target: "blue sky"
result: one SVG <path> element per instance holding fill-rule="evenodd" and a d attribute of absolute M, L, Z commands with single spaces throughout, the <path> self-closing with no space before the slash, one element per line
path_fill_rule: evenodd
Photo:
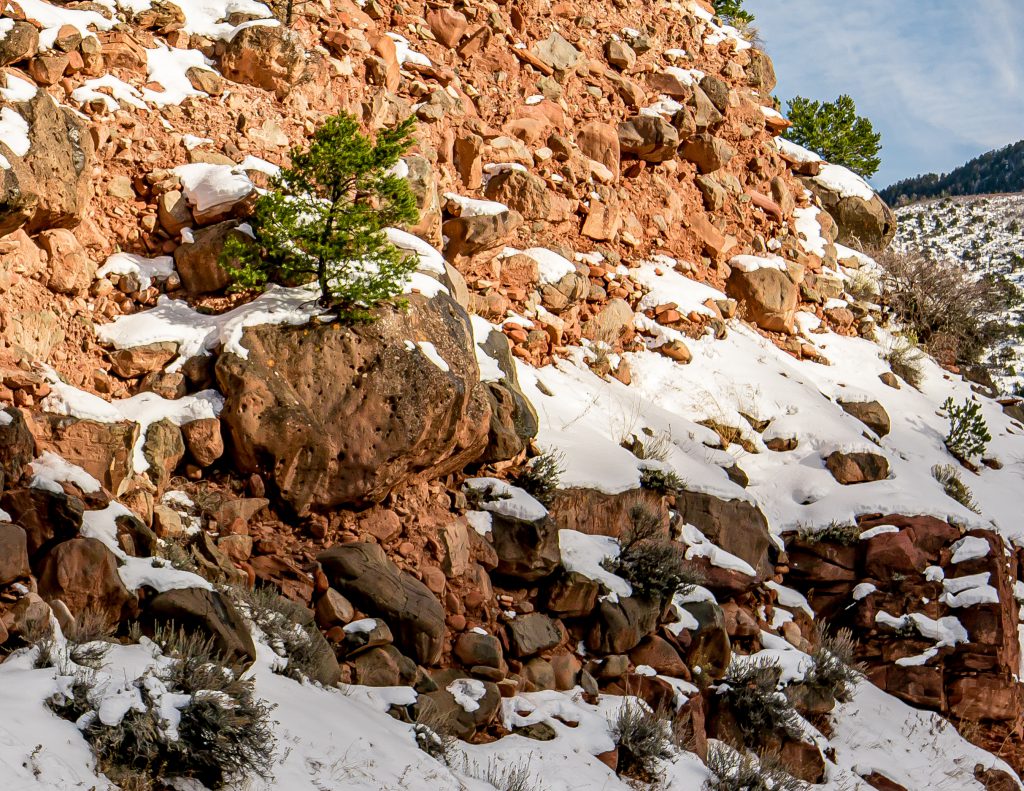
<path fill-rule="evenodd" d="M 979 154 L 1024 138 L 1024 0 L 745 0 L 745 7 L 755 14 L 767 52 L 772 56 L 780 80 L 776 93 L 783 102 L 795 95 L 831 100 L 843 92 L 854 97 L 860 114 L 868 116 L 883 136 L 882 167 L 872 181 L 878 188 L 919 173 L 948 171 Z"/>

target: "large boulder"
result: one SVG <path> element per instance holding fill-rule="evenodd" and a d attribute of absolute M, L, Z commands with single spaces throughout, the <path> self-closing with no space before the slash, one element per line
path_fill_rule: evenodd
<path fill-rule="evenodd" d="M 558 197 L 551 193 L 545 180 L 539 176 L 518 170 L 508 170 L 489 179 L 486 186 L 485 195 L 488 199 L 505 204 L 528 220 L 557 220 L 559 212 L 552 212 Z"/>
<path fill-rule="evenodd" d="M 38 586 L 40 595 L 48 602 L 59 598 L 76 616 L 88 612 L 101 615 L 108 624 L 117 624 L 124 618 L 134 614 L 137 602 L 134 594 L 123 585 L 117 570 L 117 558 L 100 540 L 79 537 L 59 544 L 42 559 L 38 572 Z"/>
<path fill-rule="evenodd" d="M 605 166 L 617 179 L 619 174 L 621 152 L 617 128 L 607 123 L 592 121 L 583 126 L 577 134 L 577 142 L 582 152 L 589 158 Z"/>
<path fill-rule="evenodd" d="M 445 625 L 445 612 L 441 604 L 425 584 L 409 574 L 398 569 L 378 545 L 369 543 L 353 543 L 335 546 L 319 554 L 317 558 L 332 587 L 339 591 L 365 612 L 379 615 L 387 621 L 395 636 L 397 645 L 421 664 L 434 665 L 439 661 L 444 647 Z"/>
<path fill-rule="evenodd" d="M 80 294 L 88 288 L 94 279 L 98 267 L 71 231 L 65 228 L 56 228 L 41 232 L 38 238 L 40 246 L 46 252 L 48 259 L 48 276 L 47 287 L 52 291 L 68 294 Z"/>
<path fill-rule="evenodd" d="M 626 154 L 651 163 L 665 162 L 674 158 L 680 142 L 678 132 L 674 126 L 657 116 L 638 115 L 618 124 L 618 138 L 622 155 Z"/>
<path fill-rule="evenodd" d="M 258 472 L 274 485 L 282 500 L 300 513 L 317 506 L 378 502 L 399 484 L 420 473 L 435 477 L 457 470 L 480 456 L 486 446 L 489 412 L 475 357 L 469 318 L 463 309 L 444 293 L 431 298 L 412 294 L 408 311 L 383 306 L 370 324 L 305 327 L 265 326 L 247 328 L 242 344 L 250 351 L 246 360 L 234 354 L 222 354 L 216 366 L 217 381 L 227 400 L 220 418 L 229 429 L 236 464 L 247 473 Z"/>
<path fill-rule="evenodd" d="M 0 40 L 0 67 L 9 65 L 27 59 L 36 54 L 39 47 L 39 32 L 33 24 L 27 21 L 14 21 Z"/>
<path fill-rule="evenodd" d="M 19 155 L 11 146 L 21 150 L 11 137 L 1 141 L 0 150 L 12 167 L 0 170 L 0 237 L 23 226 L 30 233 L 52 228 L 71 228 L 77 226 L 83 217 L 90 195 L 89 180 L 94 149 L 92 139 L 85 122 L 70 108 L 58 105 L 46 92 L 37 91 L 31 99 L 11 104 L 9 108 L 23 119 L 27 126 L 28 148 Z"/>
<path fill-rule="evenodd" d="M 175 266 L 186 289 L 193 295 L 215 292 L 224 289 L 231 281 L 231 276 L 221 263 L 220 258 L 225 245 L 230 237 L 245 238 L 241 231 L 237 230 L 238 221 L 227 220 L 197 231 L 193 234 L 192 241 L 178 246 L 174 251 Z"/>
<path fill-rule="evenodd" d="M 594 619 L 586 641 L 587 648 L 601 654 L 621 654 L 629 652 L 638 646 L 644 638 L 655 631 L 661 611 L 661 602 L 641 597 L 631 597 L 614 601 L 607 599 L 601 601 L 593 614 Z"/>
<path fill-rule="evenodd" d="M 106 423 L 53 414 L 33 413 L 31 427 L 40 451 L 50 450 L 69 462 L 81 467 L 100 482 L 103 487 L 115 495 L 120 493 L 122 484 L 133 474 L 133 449 L 139 435 L 139 424 L 134 422 Z"/>
<path fill-rule="evenodd" d="M 157 623 L 199 633 L 212 640 L 215 650 L 230 660 L 250 662 L 256 658 L 256 650 L 246 621 L 228 598 L 217 591 L 195 588 L 169 590 L 150 599 L 146 612 L 147 623 Z"/>
<path fill-rule="evenodd" d="M 836 221 L 838 233 L 836 242 L 848 246 L 866 250 L 885 249 L 896 235 L 897 219 L 890 207 L 857 176 L 847 169 L 837 165 L 827 164 L 821 168 L 819 175 L 800 179 L 816 195 L 825 211 Z"/>
<path fill-rule="evenodd" d="M 749 63 L 744 69 L 746 79 L 749 86 L 756 89 L 763 96 L 770 96 L 777 84 L 776 74 L 772 60 L 766 53 L 753 47 L 749 52 L 750 56 Z"/>
<path fill-rule="evenodd" d="M 284 26 L 253 25 L 238 31 L 230 40 L 220 58 L 220 70 L 224 77 L 235 82 L 256 86 L 275 93 L 279 99 L 283 99 L 304 73 L 306 54 L 298 34 Z"/>
<path fill-rule="evenodd" d="M 863 401 L 839 400 L 838 402 L 845 412 L 859 420 L 880 438 L 885 436 L 891 431 L 891 420 L 886 410 L 877 400 Z"/>
<path fill-rule="evenodd" d="M 493 546 L 498 558 L 496 574 L 531 583 L 550 575 L 560 566 L 561 558 L 558 539 L 558 528 L 548 516 L 531 521 L 492 511 L 491 516 Z"/>
<path fill-rule="evenodd" d="M 727 631 L 724 612 L 715 601 L 700 601 L 683 604 L 683 608 L 690 614 L 697 623 L 696 627 L 689 630 L 690 641 L 685 656 L 686 664 L 694 671 L 698 671 L 703 683 L 707 683 L 724 677 L 731 661 L 732 654 L 730 638 Z"/>
<path fill-rule="evenodd" d="M 680 148 L 679 152 L 681 157 L 695 164 L 701 174 L 710 174 L 726 166 L 736 154 L 736 151 L 723 140 L 708 133 L 696 135 L 685 142 Z"/>
<path fill-rule="evenodd" d="M 726 285 L 727 294 L 742 305 L 744 317 L 766 330 L 788 333 L 793 333 L 795 313 L 799 300 L 799 286 L 787 268 L 761 264 L 768 259 L 759 259 L 753 256 L 738 256 L 730 262 L 733 267 Z"/>
<path fill-rule="evenodd" d="M 520 213 L 512 209 L 492 214 L 482 214 L 453 217 L 445 221 L 442 226 L 442 231 L 446 241 L 444 253 L 447 260 L 452 261 L 504 246 L 511 238 L 516 229 L 523 223 L 524 219 Z"/>
<path fill-rule="evenodd" d="M 838 450 L 831 453 L 826 459 L 826 467 L 836 480 L 843 485 L 850 485 L 884 480 L 888 477 L 890 469 L 888 460 L 881 454 L 866 451 L 854 452 L 843 452 Z"/>
<path fill-rule="evenodd" d="M 82 525 L 85 508 L 83 501 L 62 491 L 53 492 L 40 488 L 19 488 L 6 491 L 0 498 L 0 509 L 7 512 L 11 517 L 27 534 L 27 549 L 30 556 L 34 558 L 53 545 L 76 536 Z"/>
<path fill-rule="evenodd" d="M 535 612 L 526 614 L 518 615 L 509 622 L 510 647 L 516 657 L 524 658 L 555 647 L 561 643 L 564 635 L 559 622 L 542 613 Z"/>
<path fill-rule="evenodd" d="M 755 503 L 743 499 L 725 500 L 703 492 L 685 491 L 676 495 L 676 507 L 683 522 L 694 526 L 718 547 L 744 560 L 763 577 L 772 577 L 774 565 L 769 555 L 769 548 L 772 544 L 766 518 Z"/>

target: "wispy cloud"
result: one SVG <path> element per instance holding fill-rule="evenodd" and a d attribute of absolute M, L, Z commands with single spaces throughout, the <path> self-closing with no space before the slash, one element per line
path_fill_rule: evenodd
<path fill-rule="evenodd" d="M 970 156 L 1024 137 L 1024 54 L 1018 36 L 1024 22 L 1024 4 L 1014 0 L 977 0 L 973 4 L 955 0 L 862 0 L 854 5 L 847 0 L 747 0 L 746 5 L 754 12 L 781 79 L 777 93 L 785 99 L 797 94 L 828 99 L 849 92 L 883 135 L 883 169 L 874 180 L 880 185 L 928 170 L 949 170 Z"/>

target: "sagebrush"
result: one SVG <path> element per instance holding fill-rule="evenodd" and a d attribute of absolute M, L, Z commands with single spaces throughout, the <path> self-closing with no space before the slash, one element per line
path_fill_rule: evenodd
<path fill-rule="evenodd" d="M 708 745 L 707 767 L 711 775 L 704 785 L 705 791 L 804 791 L 807 785 L 786 772 L 775 756 L 764 756 L 759 759 L 750 755 L 743 754 L 716 740 Z"/>
<path fill-rule="evenodd" d="M 816 646 L 810 655 L 812 660 L 809 668 L 804 675 L 803 684 L 831 695 L 838 701 L 847 702 L 851 699 L 853 690 L 862 677 L 862 665 L 855 659 L 856 645 L 852 632 L 848 629 L 839 629 L 833 634 L 829 633 L 822 627 L 817 627 Z"/>
<path fill-rule="evenodd" d="M 620 549 L 618 557 L 605 562 L 605 568 L 629 581 L 635 595 L 664 600 L 681 590 L 685 591 L 705 580 L 686 560 L 684 548 L 664 532 L 660 518 L 645 505 L 637 504 L 630 509 L 629 520 L 619 539 Z"/>
<path fill-rule="evenodd" d="M 718 687 L 718 699 L 728 707 L 747 745 L 761 748 L 769 745 L 773 736 L 782 735 L 797 735 L 799 731 L 799 718 L 792 704 L 779 688 L 782 669 L 777 660 L 762 658 L 741 658 L 734 657 L 723 680 Z"/>
<path fill-rule="evenodd" d="M 611 724 L 612 735 L 618 747 L 618 774 L 643 781 L 652 781 L 659 776 L 658 763 L 673 757 L 674 753 L 669 722 L 660 714 L 639 700 L 627 700 L 619 707 Z"/>
<path fill-rule="evenodd" d="M 563 455 L 549 452 L 535 457 L 517 473 L 512 476 L 512 482 L 529 493 L 545 506 L 551 505 L 558 487 L 563 468 Z"/>
<path fill-rule="evenodd" d="M 643 488 L 664 494 L 675 494 L 685 489 L 686 483 L 680 476 L 673 471 L 662 467 L 649 466 L 640 469 L 640 483 Z"/>
<path fill-rule="evenodd" d="M 951 465 L 935 465 L 932 469 L 932 474 L 935 479 L 942 487 L 946 495 L 975 513 L 981 512 L 970 488 L 964 483 L 955 467 Z"/>
<path fill-rule="evenodd" d="M 250 589 L 240 587 L 232 589 L 233 595 L 251 621 L 262 630 L 271 649 L 286 661 L 277 672 L 299 681 L 317 680 L 324 665 L 335 661 L 334 653 L 314 622 L 303 617 L 304 609 L 281 595 L 275 590 L 265 585 Z"/>
<path fill-rule="evenodd" d="M 169 627 L 159 628 L 153 640 L 170 660 L 152 668 L 130 683 L 141 705 L 133 707 L 118 721 L 109 725 L 101 720 L 98 713 L 109 687 L 125 685 L 125 679 L 107 676 L 94 670 L 79 669 L 48 703 L 57 714 L 77 724 L 95 753 L 102 770 L 117 783 L 145 789 L 151 782 L 171 777 L 190 777 L 216 790 L 228 783 L 254 777 L 269 778 L 274 758 L 275 741 L 270 721 L 270 707 L 255 695 L 252 681 L 241 678 L 242 668 L 214 651 L 212 639 Z M 177 711 L 177 723 L 166 716 L 171 709 Z"/>

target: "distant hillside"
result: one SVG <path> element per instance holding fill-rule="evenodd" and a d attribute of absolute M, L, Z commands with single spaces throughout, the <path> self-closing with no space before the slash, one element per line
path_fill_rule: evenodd
<path fill-rule="evenodd" d="M 940 197 L 1019 192 L 1024 191 L 1024 140 L 982 155 L 945 175 L 930 173 L 901 181 L 883 190 L 880 194 L 890 205 L 899 206 L 925 199 Z"/>
<path fill-rule="evenodd" d="M 950 259 L 959 261 L 980 275 L 1006 279 L 1024 291 L 1024 193 L 1011 195 L 950 197 L 923 201 L 897 209 L 898 232 L 893 244 L 897 250 L 919 250 L 934 259 Z M 992 348 L 987 358 L 991 373 L 1004 393 L 1024 393 L 1024 334 L 1019 332 Z M 1016 326 L 1024 326 L 1024 311 L 1019 301 L 1005 315 L 1005 321 Z"/>

